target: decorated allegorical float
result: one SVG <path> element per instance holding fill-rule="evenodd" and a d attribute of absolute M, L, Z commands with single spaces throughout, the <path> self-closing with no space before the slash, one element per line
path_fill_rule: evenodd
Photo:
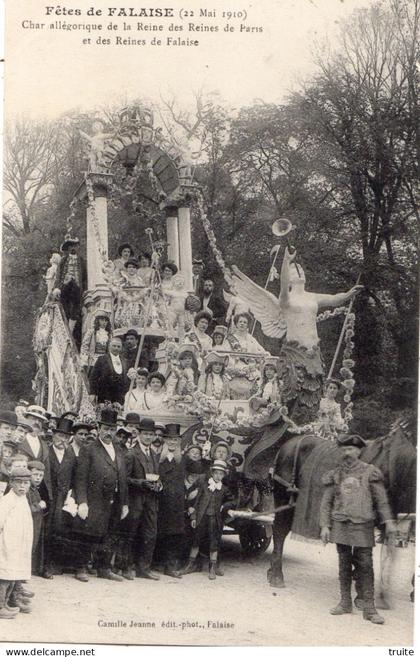
<path fill-rule="evenodd" d="M 121 414 L 134 411 L 164 423 L 175 422 L 183 427 L 182 448 L 198 443 L 207 455 L 221 439 L 227 443 L 231 478 L 237 490 L 237 509 L 269 511 L 269 460 L 287 433 L 314 432 L 328 440 L 345 427 L 352 416 L 354 316 L 351 303 L 360 286 L 336 295 L 307 292 L 304 267 L 287 237 L 294 227 L 286 217 L 275 221 L 272 228 L 276 241 L 271 252 L 271 265 L 265 288 L 260 287 L 233 264 L 228 265 L 216 241 L 199 185 L 193 179 L 191 162 L 156 129 L 152 111 L 138 104 L 122 109 L 116 125 L 106 126 L 98 119 L 92 126 L 91 135 L 84 133 L 88 168 L 72 202 L 61 257 L 54 253 L 46 276 L 47 296 L 35 322 L 34 347 L 38 368 L 34 383 L 38 403 L 57 416 L 68 410 L 93 418 L 99 409 L 90 391 L 87 374 L 100 354 L 105 354 L 110 335 L 124 336 L 134 330 L 140 337 L 134 366 L 129 373 L 130 385 Z M 144 239 L 151 257 L 140 262 L 131 256 L 129 240 L 120 249 L 118 261 L 108 259 L 108 201 L 112 194 L 117 169 L 134 188 L 140 174 L 147 174 L 166 225 L 166 240 L 155 240 L 152 228 L 144 230 Z M 225 294 L 229 304 L 225 324 L 216 326 L 211 340 L 207 313 L 199 312 L 200 302 L 194 292 L 191 235 L 191 209 L 201 222 L 226 284 Z M 81 335 L 75 340 L 75 320 L 55 284 L 62 258 L 79 257 L 71 252 L 79 240 L 73 233 L 73 220 L 78 204 L 86 205 L 87 239 L 86 244 L 87 282 L 81 293 Z M 345 319 L 333 363 L 325 371 L 317 329 L 319 322 L 338 316 Z M 157 390 L 142 388 L 138 367 L 142 351 L 153 349 L 162 386 Z M 278 357 L 271 354 L 253 336 L 257 321 L 265 335 L 279 341 Z M 276 264 L 282 253 L 278 297 L 267 290 L 268 283 L 276 279 Z M 83 273 L 80 269 L 77 280 L 82 288 Z M 343 406 L 336 397 L 343 392 Z"/>

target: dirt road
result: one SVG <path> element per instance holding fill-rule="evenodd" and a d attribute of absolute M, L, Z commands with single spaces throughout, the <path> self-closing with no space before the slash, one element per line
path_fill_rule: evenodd
<path fill-rule="evenodd" d="M 382 612 L 386 620 L 385 626 L 377 626 L 363 620 L 360 612 L 340 617 L 331 616 L 327 611 L 338 602 L 337 567 L 335 547 L 288 540 L 286 544 L 285 574 L 287 588 L 271 589 L 265 579 L 271 551 L 254 559 L 242 559 L 237 539 L 229 538 L 225 543 L 224 563 L 225 575 L 213 582 L 208 580 L 207 573 L 196 573 L 177 580 L 162 576 L 159 582 L 137 579 L 131 582 L 117 583 L 95 578 L 84 584 L 67 575 L 48 580 L 33 578 L 30 586 L 36 593 L 32 615 L 20 615 L 13 620 L 1 621 L 1 637 L 4 641 L 120 643 L 124 644 L 273 645 L 336 645 L 405 646 L 413 644 L 413 604 L 409 601 L 410 582 L 414 567 L 414 548 L 400 549 L 393 586 L 395 607 L 391 610 Z M 377 565 L 380 548 L 375 548 L 375 560 Z"/>

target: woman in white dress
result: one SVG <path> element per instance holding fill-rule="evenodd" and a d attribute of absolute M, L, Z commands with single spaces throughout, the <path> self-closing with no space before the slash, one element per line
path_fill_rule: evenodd
<path fill-rule="evenodd" d="M 249 332 L 250 318 L 248 314 L 243 313 L 234 316 L 234 327 L 226 338 L 233 351 L 237 351 L 245 353 L 256 354 L 262 353 L 269 355 L 268 353 Z"/>
<path fill-rule="evenodd" d="M 166 395 L 165 382 L 165 377 L 159 372 L 152 372 L 148 378 L 148 384 L 141 396 L 139 410 L 146 411 L 154 411 L 163 409 L 164 405 L 164 400 Z"/>
<path fill-rule="evenodd" d="M 206 332 L 212 319 L 212 315 L 208 312 L 203 310 L 197 313 L 194 319 L 194 327 L 185 337 L 185 342 L 189 342 L 197 346 L 201 359 L 205 354 L 213 349 L 213 345 L 211 337 Z"/>
<path fill-rule="evenodd" d="M 134 251 L 130 244 L 125 243 L 118 246 L 118 259 L 114 260 L 113 262 L 115 269 L 115 274 L 119 274 L 124 270 L 125 264 L 130 258 L 134 258 Z"/>
<path fill-rule="evenodd" d="M 129 378 L 134 372 L 135 378 L 135 386 L 132 390 L 127 392 L 125 396 L 125 406 L 126 411 L 134 411 L 140 407 L 142 398 L 147 386 L 149 373 L 146 368 L 138 368 L 136 372 L 133 367 L 128 373 Z"/>

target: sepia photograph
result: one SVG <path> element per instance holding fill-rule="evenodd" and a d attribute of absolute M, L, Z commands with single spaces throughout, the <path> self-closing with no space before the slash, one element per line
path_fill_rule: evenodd
<path fill-rule="evenodd" d="M 132 7 L 95 0 L 46 5 L 35 0 L 6 0 L 4 24 L 4 101 L 1 260 L 0 507 L 0 644 L 168 646 L 413 647 L 415 630 L 418 358 L 418 292 L 419 0 L 266 0 L 260 3 L 179 0 Z"/>

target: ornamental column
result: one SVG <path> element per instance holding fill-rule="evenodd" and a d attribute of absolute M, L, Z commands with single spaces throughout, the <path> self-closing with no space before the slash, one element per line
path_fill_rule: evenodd
<path fill-rule="evenodd" d="M 185 277 L 186 285 L 187 289 L 192 291 L 193 287 L 192 270 L 192 254 L 191 231 L 190 208 L 186 205 L 178 207 L 178 227 L 179 237 L 180 269 Z"/>
<path fill-rule="evenodd" d="M 103 264 L 108 258 L 108 240 L 107 207 L 108 186 L 113 178 L 111 174 L 95 172 L 89 172 L 76 193 L 79 198 L 87 201 L 86 220 L 86 232 L 87 288 L 84 297 L 84 304 L 88 311 L 99 307 L 111 311 L 112 306 L 111 292 L 103 274 Z"/>
<path fill-rule="evenodd" d="M 180 267 L 180 253 L 179 242 L 178 219 L 178 210 L 176 206 L 171 206 L 166 208 L 166 232 L 168 245 L 167 250 L 168 260 L 173 261 L 179 269 Z"/>

